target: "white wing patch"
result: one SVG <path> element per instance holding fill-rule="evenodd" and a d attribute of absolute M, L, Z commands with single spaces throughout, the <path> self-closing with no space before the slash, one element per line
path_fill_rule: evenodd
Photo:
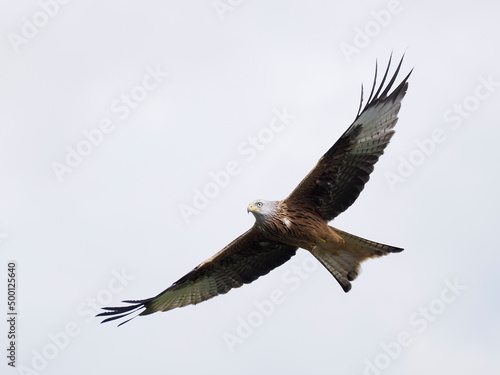
<path fill-rule="evenodd" d="M 291 224 L 290 220 L 286 217 L 284 217 L 284 222 L 287 227 L 290 228 Z"/>

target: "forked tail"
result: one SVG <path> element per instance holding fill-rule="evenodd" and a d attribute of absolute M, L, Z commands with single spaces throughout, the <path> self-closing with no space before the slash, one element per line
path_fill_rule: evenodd
<path fill-rule="evenodd" d="M 345 242 L 342 246 L 337 246 L 333 248 L 328 244 L 318 244 L 311 253 L 324 265 L 340 284 L 346 293 L 352 288 L 351 282 L 358 276 L 361 262 L 369 258 L 374 258 L 386 255 L 390 253 L 395 253 L 403 251 L 403 248 L 394 247 L 361 238 L 343 231 L 330 227 L 334 232 L 342 238 Z"/>

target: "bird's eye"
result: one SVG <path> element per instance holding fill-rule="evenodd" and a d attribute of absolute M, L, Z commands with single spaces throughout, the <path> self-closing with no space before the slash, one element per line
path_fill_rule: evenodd
<path fill-rule="evenodd" d="M 258 206 L 259 208 L 263 206 L 263 203 L 262 202 L 258 202 L 257 204 L 257 208 Z"/>

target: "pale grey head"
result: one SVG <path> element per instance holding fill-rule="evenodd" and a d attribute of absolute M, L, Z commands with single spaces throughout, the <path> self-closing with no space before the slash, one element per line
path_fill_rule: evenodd
<path fill-rule="evenodd" d="M 257 221 L 264 221 L 272 217 L 274 213 L 276 213 L 279 208 L 279 201 L 270 201 L 259 199 L 250 203 L 247 208 L 247 212 L 251 212 L 255 217 Z"/>

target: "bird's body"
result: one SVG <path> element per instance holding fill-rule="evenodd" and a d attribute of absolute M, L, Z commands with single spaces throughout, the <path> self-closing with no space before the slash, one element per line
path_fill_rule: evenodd
<path fill-rule="evenodd" d="M 281 201 L 270 201 L 260 200 L 257 202 L 250 204 L 248 211 L 254 214 L 256 221 L 254 225 L 255 230 L 262 234 L 270 240 L 280 242 L 297 247 L 308 249 L 314 241 L 312 238 L 303 238 L 300 234 L 298 216 L 293 210 L 289 210 L 286 204 Z M 266 214 L 260 214 L 263 208 L 268 208 Z M 257 208 L 256 203 L 263 205 L 262 208 Z M 321 225 L 318 222 L 318 227 Z"/>
<path fill-rule="evenodd" d="M 252 230 L 269 240 L 308 250 L 328 269 L 341 285 L 346 292 L 350 290 L 351 286 L 350 281 L 354 280 L 359 271 L 359 264 L 366 259 L 385 255 L 391 252 L 399 252 L 403 249 L 386 245 L 363 239 L 330 226 L 327 221 L 316 215 L 310 215 L 309 211 L 299 210 L 288 207 L 286 200 L 269 202 L 264 200 L 259 200 L 250 204 L 248 210 L 256 216 L 256 222 Z"/>
<path fill-rule="evenodd" d="M 136 311 L 143 310 L 139 315 L 145 315 L 201 302 L 253 281 L 289 260 L 300 247 L 307 250 L 319 260 L 335 278 L 347 293 L 351 288 L 351 281 L 357 277 L 360 265 L 364 260 L 404 250 L 397 247 L 385 245 L 358 237 L 330 226 L 329 222 L 349 207 L 358 197 L 393 134 L 400 106 L 408 86 L 409 73 L 394 90 L 389 93 L 401 66 L 402 59 L 393 76 L 384 88 L 391 61 L 378 88 L 375 93 L 376 76 L 370 96 L 364 108 L 360 108 L 354 122 L 339 139 L 320 159 L 317 164 L 288 197 L 280 201 L 256 200 L 246 208 L 257 218 L 253 227 L 155 297 L 142 300 L 126 301 L 130 305 L 119 307 L 104 307 L 106 311 L 98 316 L 107 316 L 104 322 L 124 317 Z"/>
<path fill-rule="evenodd" d="M 274 241 L 283 243 L 311 251 L 316 247 L 318 243 L 328 243 L 340 245 L 342 241 L 340 237 L 335 233 L 333 228 L 327 225 L 327 222 L 316 216 L 312 216 L 301 210 L 297 210 L 287 205 L 285 201 L 271 201 L 260 200 L 256 202 L 273 208 L 269 215 L 260 215 L 258 209 L 250 210 L 256 217 L 255 230 Z M 250 207 L 256 207 L 252 203 Z"/>

